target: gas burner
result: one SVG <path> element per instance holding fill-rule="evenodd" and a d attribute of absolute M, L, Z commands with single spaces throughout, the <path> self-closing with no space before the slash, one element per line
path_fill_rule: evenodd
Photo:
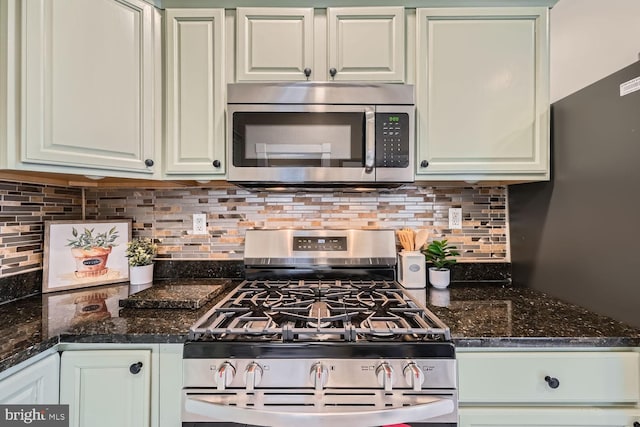
<path fill-rule="evenodd" d="M 392 341 L 441 341 L 450 339 L 448 329 L 430 312 L 404 293 L 401 287 L 393 281 L 309 280 L 269 281 L 258 280 L 243 282 L 222 301 L 198 321 L 191 330 L 192 340 L 205 336 L 218 340 L 259 341 L 373 341 L 387 340 Z"/>

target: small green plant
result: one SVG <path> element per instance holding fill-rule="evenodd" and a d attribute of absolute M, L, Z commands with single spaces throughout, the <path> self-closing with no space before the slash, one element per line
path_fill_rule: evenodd
<path fill-rule="evenodd" d="M 68 239 L 67 247 L 76 248 L 87 250 L 98 247 L 101 248 L 110 248 L 116 246 L 115 242 L 119 236 L 115 226 L 108 231 L 102 233 L 98 233 L 94 236 L 95 229 L 91 229 L 85 228 L 83 233 L 79 233 L 75 228 L 72 228 L 73 239 Z"/>
<path fill-rule="evenodd" d="M 422 251 L 425 256 L 427 261 L 432 263 L 435 268 L 439 270 L 446 269 L 457 261 L 449 257 L 460 255 L 455 246 L 449 246 L 447 239 L 439 241 L 435 240 L 432 242 Z"/>
<path fill-rule="evenodd" d="M 136 238 L 127 243 L 127 248 L 125 254 L 128 259 L 128 264 L 131 266 L 144 266 L 152 264 L 154 256 L 157 254 L 157 245 L 148 238 Z"/>

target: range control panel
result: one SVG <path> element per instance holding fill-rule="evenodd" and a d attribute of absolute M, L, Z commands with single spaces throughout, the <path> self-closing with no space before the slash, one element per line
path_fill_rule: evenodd
<path fill-rule="evenodd" d="M 307 236 L 293 236 L 293 251 L 347 251 L 347 240 L 346 236 L 338 237 L 329 237 Z"/>
<path fill-rule="evenodd" d="M 375 167 L 405 168 L 409 166 L 409 152 L 410 148 L 409 133 L 409 116 L 405 113 L 376 113 L 375 117 L 376 125 L 376 156 Z"/>

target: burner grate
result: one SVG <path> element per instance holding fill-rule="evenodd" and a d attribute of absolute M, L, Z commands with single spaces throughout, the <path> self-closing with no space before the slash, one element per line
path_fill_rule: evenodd
<path fill-rule="evenodd" d="M 256 280 L 243 282 L 223 300 L 200 319 L 190 330 L 190 338 L 194 340 L 203 339 L 245 341 L 368 341 L 450 341 L 449 330 L 435 315 L 417 303 L 401 289 L 397 282 L 382 280 L 314 280 Z"/>

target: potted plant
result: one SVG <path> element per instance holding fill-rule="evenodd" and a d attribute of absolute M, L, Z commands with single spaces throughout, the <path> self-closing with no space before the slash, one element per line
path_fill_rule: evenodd
<path fill-rule="evenodd" d="M 445 239 L 440 241 L 435 240 L 428 245 L 423 251 L 427 261 L 434 265 L 429 268 L 429 281 L 434 287 L 442 289 L 446 288 L 450 282 L 450 272 L 449 267 L 457 261 L 451 257 L 460 255 L 456 247 L 449 245 L 447 240 Z"/>
<path fill-rule="evenodd" d="M 130 267 L 130 284 L 135 285 L 144 284 L 152 282 L 153 278 L 153 260 L 157 252 L 157 246 L 150 238 L 136 238 L 127 243 L 127 248 L 125 254 L 128 259 L 128 263 Z"/>
<path fill-rule="evenodd" d="M 112 250 L 118 237 L 118 231 L 115 226 L 106 232 L 94 234 L 95 229 L 84 228 L 84 232 L 80 233 L 76 228 L 72 228 L 73 239 L 68 239 L 67 246 L 71 247 L 71 252 L 76 261 L 76 269 L 75 274 L 77 278 L 98 277 L 107 274 L 108 270 L 106 266 L 108 257 Z"/>

